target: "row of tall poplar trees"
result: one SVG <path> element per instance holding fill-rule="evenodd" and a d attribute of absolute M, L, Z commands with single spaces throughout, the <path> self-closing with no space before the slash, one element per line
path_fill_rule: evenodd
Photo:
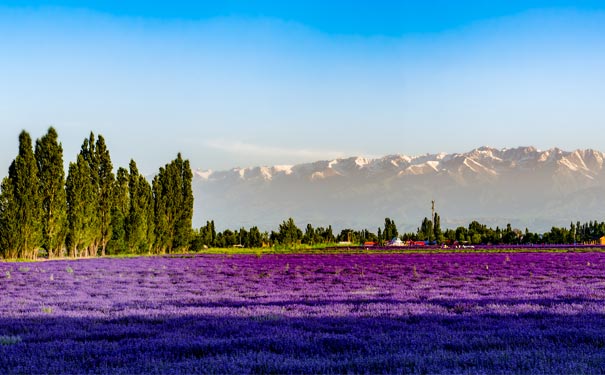
<path fill-rule="evenodd" d="M 120 168 L 114 173 L 109 151 L 102 136 L 95 137 L 93 133 L 85 139 L 75 162 L 70 162 L 66 177 L 63 160 L 63 150 L 55 129 L 50 127 L 46 135 L 36 141 L 33 148 L 31 136 L 24 130 L 19 136 L 19 151 L 0 187 L 0 256 L 7 259 L 21 258 L 32 259 L 37 257 L 41 249 L 50 258 L 66 256 L 75 257 L 103 256 L 107 254 L 133 253 L 137 254 L 162 253 L 187 249 L 191 241 L 193 208 L 192 173 L 188 160 L 183 160 L 180 152 L 176 159 L 160 169 L 151 184 L 138 170 L 135 160 L 131 160 L 128 169 Z"/>

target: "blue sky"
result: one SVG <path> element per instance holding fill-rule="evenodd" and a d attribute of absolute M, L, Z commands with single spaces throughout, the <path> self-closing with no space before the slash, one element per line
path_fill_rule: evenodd
<path fill-rule="evenodd" d="M 503 147 L 528 146 L 605 149 L 605 6 L 596 1 L 443 1 L 425 2 L 329 1 L 243 1 L 158 3 L 143 1 L 116 2 L 49 1 L 38 2 L 0 1 L 0 170 L 6 171 L 16 153 L 18 132 L 25 128 L 37 139 L 52 125 L 57 128 L 64 146 L 66 162 L 73 159 L 89 130 L 106 136 L 116 167 L 134 158 L 144 173 L 151 173 L 182 151 L 195 168 L 225 169 L 237 166 L 288 164 L 353 155 L 379 156 L 395 153 L 460 152 L 484 145 Z"/>

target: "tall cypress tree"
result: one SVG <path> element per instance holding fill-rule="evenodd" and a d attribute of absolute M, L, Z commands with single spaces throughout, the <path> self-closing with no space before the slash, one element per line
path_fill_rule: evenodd
<path fill-rule="evenodd" d="M 145 216 L 146 229 L 145 248 L 148 253 L 154 252 L 155 236 L 155 225 L 154 220 L 155 214 L 153 196 L 152 187 L 149 183 L 145 178 L 141 176 L 144 183 L 142 186 L 143 201 L 145 202 Z"/>
<path fill-rule="evenodd" d="M 41 231 L 40 210 L 41 206 L 38 191 L 38 180 L 37 176 L 38 172 L 33 150 L 31 137 L 27 132 L 23 131 L 19 137 L 19 153 L 13 164 L 9 170 L 9 177 L 12 181 L 14 185 L 14 193 L 19 209 L 18 213 L 19 225 L 19 241 L 18 246 L 20 250 L 20 257 L 31 259 L 36 257 L 37 251 L 41 244 Z"/>
<path fill-rule="evenodd" d="M 39 247 L 43 245 L 42 230 L 42 207 L 39 187 L 38 168 L 32 146 L 31 138 L 27 132 L 23 131 L 19 137 L 19 154 L 9 167 L 9 176 L 3 179 L 1 187 L 0 200 L 0 250 L 5 258 L 35 258 Z"/>
<path fill-rule="evenodd" d="M 65 175 L 63 163 L 63 151 L 62 146 L 58 141 L 58 136 L 56 130 L 50 127 L 46 135 L 36 141 L 35 153 L 35 157 L 38 169 L 39 191 L 41 201 L 42 237 L 42 246 L 47 250 L 49 258 L 60 256 L 64 246 L 67 227 L 65 181 Z"/>
<path fill-rule="evenodd" d="M 98 239 L 101 250 L 101 256 L 105 255 L 107 244 L 111 237 L 112 228 L 111 225 L 111 218 L 114 196 L 113 192 L 115 177 L 113 173 L 113 168 L 110 156 L 103 137 L 100 134 L 96 142 L 95 153 L 95 158 L 97 170 L 92 172 L 97 174 L 98 197 L 98 209 L 99 239 Z"/>
<path fill-rule="evenodd" d="M 179 209 L 177 219 L 175 225 L 175 237 L 173 246 L 178 249 L 188 249 L 192 235 L 192 221 L 194 200 L 192 188 L 192 182 L 193 174 L 190 165 L 189 160 L 183 160 L 181 154 L 179 153 L 176 160 L 173 163 L 177 171 L 178 176 L 177 179 L 181 196 Z"/>
<path fill-rule="evenodd" d="M 167 193 L 171 190 L 167 185 L 166 176 L 166 168 L 160 168 L 158 174 L 153 178 L 152 186 L 154 205 L 154 210 L 155 214 L 154 218 L 155 230 L 155 249 L 157 253 L 164 254 L 172 247 L 172 242 L 173 234 L 169 225 L 173 220 L 174 211 L 170 209 L 169 197 Z"/>
<path fill-rule="evenodd" d="M 2 182 L 0 189 L 0 254 L 3 258 L 12 259 L 17 258 L 18 254 L 18 249 L 17 245 L 18 241 L 18 208 L 15 198 L 13 185 L 11 179 L 7 177 L 5 177 Z"/>
<path fill-rule="evenodd" d="M 87 164 L 88 174 L 88 178 L 90 181 L 90 188 L 93 192 L 93 194 L 89 196 L 90 204 L 94 206 L 97 211 L 100 205 L 99 168 L 99 160 L 96 145 L 95 136 L 93 132 L 91 132 L 88 138 L 84 140 L 80 152 L 83 159 Z M 91 243 L 85 248 L 85 256 L 96 255 L 98 249 L 101 244 L 102 235 L 101 222 L 101 217 L 95 213 L 90 219 L 90 223 L 86 237 L 92 239 Z"/>
<path fill-rule="evenodd" d="M 68 233 L 66 243 L 68 250 L 70 256 L 75 257 L 92 255 L 94 247 L 96 232 L 97 200 L 96 191 L 90 178 L 91 174 L 90 167 L 82 154 L 78 154 L 76 163 L 70 163 L 66 185 L 68 228 Z"/>
<path fill-rule="evenodd" d="M 392 219 L 388 218 L 385 218 L 385 223 L 384 230 L 382 234 L 385 240 L 389 241 L 397 237 L 398 235 L 398 231 L 395 223 Z"/>
<path fill-rule="evenodd" d="M 149 253 L 153 244 L 153 214 L 153 199 L 151 187 L 145 178 L 139 172 L 135 161 L 131 160 L 129 166 L 129 181 L 128 185 L 130 205 L 126 228 L 127 240 L 130 251 L 141 253 Z"/>
<path fill-rule="evenodd" d="M 435 213 L 433 221 L 433 226 L 434 240 L 438 242 L 441 240 L 442 234 L 441 226 L 440 221 L 440 216 L 436 213 Z"/>
<path fill-rule="evenodd" d="M 129 193 L 129 171 L 121 167 L 117 171 L 117 175 L 114 181 L 111 214 L 111 238 L 107 246 L 109 254 L 116 254 L 125 252 L 128 250 L 127 239 L 127 222 L 130 210 Z"/>
<path fill-rule="evenodd" d="M 161 252 L 188 249 L 192 236 L 192 226 L 193 204 L 192 179 L 193 175 L 188 160 L 184 160 L 179 152 L 177 158 L 160 170 L 154 181 L 153 186 L 155 209 L 156 239 L 156 245 Z"/>

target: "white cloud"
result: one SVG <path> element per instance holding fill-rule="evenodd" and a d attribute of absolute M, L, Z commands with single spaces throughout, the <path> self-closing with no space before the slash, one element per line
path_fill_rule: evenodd
<path fill-rule="evenodd" d="M 300 149 L 292 148 L 286 148 L 247 143 L 235 140 L 213 139 L 205 142 L 205 145 L 211 148 L 234 154 L 243 155 L 283 158 L 291 158 L 317 160 L 324 159 L 332 159 L 346 157 L 345 153 L 340 151 L 328 150 Z"/>

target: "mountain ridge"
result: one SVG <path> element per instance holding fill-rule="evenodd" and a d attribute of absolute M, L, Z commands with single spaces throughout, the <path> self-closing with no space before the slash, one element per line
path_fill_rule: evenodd
<path fill-rule="evenodd" d="M 338 227 L 371 228 L 380 225 L 385 217 L 391 217 L 403 228 L 413 230 L 423 217 L 431 215 L 426 207 L 433 198 L 437 200 L 440 214 L 445 225 L 464 225 L 466 220 L 482 218 L 487 224 L 498 223 L 507 219 L 520 227 L 529 226 L 533 229 L 548 229 L 552 225 L 569 224 L 568 220 L 593 219 L 600 217 L 600 208 L 605 202 L 605 194 L 596 193 L 605 189 L 604 153 L 593 149 L 581 149 L 566 151 L 556 148 L 540 150 L 532 146 L 499 149 L 483 146 L 464 153 L 442 153 L 413 156 L 398 154 L 375 158 L 355 156 L 300 164 L 235 168 L 224 171 L 194 170 L 194 188 L 196 195 L 196 225 L 213 218 L 226 227 L 257 225 L 270 230 L 287 217 L 293 217 L 302 223 L 310 222 L 316 225 L 333 224 Z M 585 196 L 577 197 L 581 192 L 586 192 Z"/>
<path fill-rule="evenodd" d="M 553 148 L 543 151 L 539 150 L 532 146 L 499 149 L 483 146 L 464 153 L 442 153 L 413 156 L 402 154 L 392 154 L 377 158 L 369 158 L 361 156 L 355 156 L 291 165 L 240 167 L 220 171 L 204 170 L 194 170 L 196 177 L 206 179 L 220 178 L 227 174 L 238 174 L 240 178 L 252 177 L 257 174 L 266 179 L 270 180 L 277 174 L 290 175 L 295 172 L 319 168 L 334 170 L 334 174 L 342 175 L 342 165 L 349 167 L 354 166 L 360 170 L 374 171 L 382 164 L 388 163 L 392 166 L 400 169 L 400 174 L 421 174 L 426 171 L 437 172 L 444 170 L 449 170 L 448 166 L 453 163 L 462 160 L 465 167 L 474 172 L 479 168 L 490 174 L 498 173 L 492 169 L 487 169 L 476 159 L 483 160 L 490 158 L 492 162 L 500 162 L 501 164 L 531 161 L 545 163 L 555 160 L 575 171 L 580 170 L 589 171 L 595 167 L 602 169 L 605 153 L 592 149 L 577 149 L 573 151 L 564 151 L 558 148 Z M 587 159 L 591 164 L 590 168 L 586 163 Z M 521 163 L 520 167 L 528 167 Z M 318 172 L 314 171 L 311 177 Z M 469 162 L 475 164 L 469 166 Z M 513 163 L 510 167 L 516 167 Z"/>

